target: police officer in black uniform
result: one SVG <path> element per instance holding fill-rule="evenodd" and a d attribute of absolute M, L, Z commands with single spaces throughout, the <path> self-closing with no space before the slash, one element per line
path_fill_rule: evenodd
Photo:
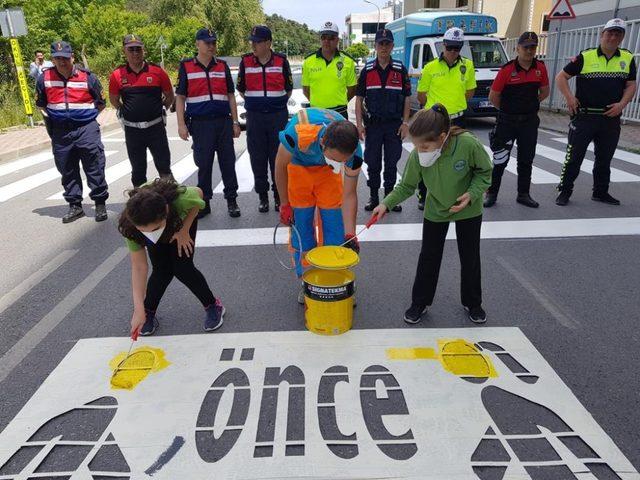
<path fill-rule="evenodd" d="M 173 86 L 166 72 L 158 65 L 146 62 L 144 58 L 144 45 L 139 36 L 128 34 L 123 39 L 123 48 L 127 63 L 118 67 L 112 72 L 109 82 L 109 101 L 117 110 L 124 129 L 127 151 L 132 167 L 132 183 L 135 188 L 147 182 L 147 149 L 151 152 L 155 166 L 161 178 L 172 178 L 170 152 L 165 125 L 166 114 L 164 107 L 169 108 L 174 100 Z"/>
<path fill-rule="evenodd" d="M 392 191 L 395 185 L 397 176 L 397 163 L 402 153 L 402 142 L 408 133 L 408 121 L 410 113 L 410 103 L 411 87 L 407 71 L 402 62 L 391 57 L 394 41 L 392 32 L 386 28 L 377 31 L 375 38 L 376 58 L 367 62 L 359 77 L 356 93 L 356 122 L 360 138 L 365 140 L 364 160 L 368 169 L 368 185 L 370 189 L 370 198 L 364 209 L 371 212 L 379 203 L 380 176 L 384 160 L 384 190 L 386 195 Z M 391 211 L 400 212 L 401 206 L 397 205 Z"/>
<path fill-rule="evenodd" d="M 593 171 L 593 185 L 592 200 L 618 206 L 620 201 L 608 193 L 610 177 L 610 164 L 617 145 L 620 133 L 620 118 L 623 110 L 632 99 L 636 90 L 636 66 L 632 51 L 619 48 L 625 35 L 626 27 L 624 20 L 616 18 L 607 22 L 601 34 L 600 45 L 596 48 L 584 50 L 567 65 L 556 77 L 558 88 L 564 96 L 571 116 L 566 158 L 558 188 L 559 194 L 555 204 L 562 206 L 567 205 L 588 146 L 590 142 L 594 142 L 595 161 Z M 576 96 L 571 91 L 568 81 L 572 76 L 576 76 Z"/>
<path fill-rule="evenodd" d="M 69 209 L 62 219 L 62 223 L 70 223 L 85 215 L 82 205 L 83 195 L 83 187 L 80 171 L 81 163 L 91 190 L 89 196 L 95 203 L 95 220 L 99 222 L 107 220 L 107 212 L 105 204 L 108 197 L 108 188 L 105 176 L 105 157 L 99 125 L 96 120 L 99 113 L 105 106 L 100 82 L 94 74 L 87 70 L 74 64 L 73 51 L 70 44 L 62 40 L 51 44 L 51 56 L 54 66 L 43 71 L 36 83 L 36 104 L 42 111 L 51 141 L 55 164 L 61 175 L 65 199 L 69 205 Z"/>
<path fill-rule="evenodd" d="M 492 183 L 487 192 L 484 202 L 484 207 L 492 207 L 496 202 L 504 171 L 509 161 L 511 151 L 516 141 L 518 146 L 517 154 L 518 192 L 516 202 L 531 208 L 536 208 L 540 205 L 530 195 L 531 174 L 536 148 L 539 122 L 538 113 L 540 102 L 549 95 L 549 81 L 546 68 L 543 62 L 535 58 L 538 38 L 535 32 L 524 32 L 518 40 L 517 57 L 504 65 L 500 70 L 493 82 L 488 98 L 499 111 L 495 127 L 489 134 L 490 144 L 493 154 L 493 164 Z"/>

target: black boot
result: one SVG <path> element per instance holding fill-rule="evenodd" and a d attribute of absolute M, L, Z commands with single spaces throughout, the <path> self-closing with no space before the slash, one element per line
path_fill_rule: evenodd
<path fill-rule="evenodd" d="M 211 213 L 210 200 L 204 200 L 205 202 L 205 207 L 199 211 L 197 215 L 197 219 L 201 219 Z"/>
<path fill-rule="evenodd" d="M 261 213 L 265 213 L 269 211 L 268 193 L 260 193 L 259 196 L 259 202 L 258 211 Z"/>
<path fill-rule="evenodd" d="M 106 206 L 104 203 L 98 204 L 96 202 L 95 209 L 95 221 L 97 222 L 101 222 L 107 220 L 108 216 L 106 208 Z"/>
<path fill-rule="evenodd" d="M 62 221 L 65 224 L 70 223 L 86 215 L 85 214 L 81 204 L 70 204 L 68 212 L 63 216 Z"/>
<path fill-rule="evenodd" d="M 606 192 L 602 193 L 598 193 L 594 192 L 592 195 L 591 200 L 596 201 L 612 205 L 620 205 L 620 201 L 617 199 L 613 197 L 608 193 Z"/>
<path fill-rule="evenodd" d="M 539 207 L 539 203 L 530 197 L 529 193 L 519 193 L 517 197 L 516 202 L 531 208 L 537 208 Z"/>
<path fill-rule="evenodd" d="M 561 191 L 557 197 L 555 203 L 560 206 L 566 206 L 569 202 L 570 197 L 572 192 L 568 191 Z"/>
<path fill-rule="evenodd" d="M 379 204 L 379 200 L 378 191 L 377 189 L 371 189 L 370 197 L 368 203 L 364 206 L 365 211 L 371 211 L 376 208 Z"/>
<path fill-rule="evenodd" d="M 274 208 L 276 212 L 279 212 L 281 203 L 280 204 L 280 199 L 279 195 L 277 191 L 275 191 L 274 194 Z"/>
<path fill-rule="evenodd" d="M 487 192 L 485 196 L 484 202 L 483 205 L 485 208 L 489 208 L 495 205 L 495 204 L 497 200 L 497 193 L 493 193 Z"/>
<path fill-rule="evenodd" d="M 402 212 L 402 206 L 398 204 L 391 209 L 392 212 Z M 385 189 L 385 197 L 389 195 L 393 190 L 393 188 L 390 189 L 386 188 Z"/>
<path fill-rule="evenodd" d="M 235 218 L 240 217 L 241 213 L 241 212 L 237 203 L 236 198 L 229 198 L 231 199 L 227 199 L 228 211 L 229 216 L 233 218 Z"/>

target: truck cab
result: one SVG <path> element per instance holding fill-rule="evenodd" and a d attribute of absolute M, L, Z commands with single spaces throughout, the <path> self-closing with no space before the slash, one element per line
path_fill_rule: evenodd
<path fill-rule="evenodd" d="M 495 18 L 487 15 L 455 11 L 443 11 L 439 10 L 414 13 L 391 22 L 386 27 L 394 33 L 395 45 L 392 53 L 394 57 L 403 61 L 408 70 L 412 86 L 411 109 L 417 112 L 421 107 L 417 101 L 416 88 L 423 68 L 429 61 L 439 57 L 443 50 L 443 35 L 446 30 L 453 27 L 461 28 L 465 33 L 465 42 L 460 54 L 472 60 L 475 68 L 477 86 L 473 98 L 469 100 L 465 116 L 470 117 L 481 117 L 494 116 L 498 113 L 488 100 L 490 87 L 501 66 L 509 60 L 498 37 L 493 36 L 497 31 L 497 22 Z"/>

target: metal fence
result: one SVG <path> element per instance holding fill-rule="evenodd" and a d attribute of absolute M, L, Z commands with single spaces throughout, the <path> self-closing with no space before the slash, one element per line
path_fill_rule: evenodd
<path fill-rule="evenodd" d="M 584 49 L 596 47 L 599 43 L 600 34 L 604 25 L 565 30 L 570 21 L 565 21 L 560 36 L 560 43 L 558 53 L 557 64 L 555 59 L 556 44 L 558 33 L 554 32 L 544 33 L 539 36 L 538 57 L 545 62 L 550 77 L 550 81 L 553 82 L 554 63 L 556 73 L 562 69 L 570 60 L 574 56 Z M 633 52 L 636 66 L 640 64 L 640 19 L 627 21 L 626 34 L 621 46 Z M 632 101 L 624 110 L 622 120 L 627 121 L 640 122 L 640 89 L 638 89 Z M 552 88 L 552 95 L 541 104 L 545 108 L 559 110 L 567 110 L 564 98 L 557 88 Z M 504 47 L 510 58 L 514 58 L 516 53 L 517 37 L 503 40 Z M 570 79 L 570 85 L 574 88 L 575 79 Z"/>

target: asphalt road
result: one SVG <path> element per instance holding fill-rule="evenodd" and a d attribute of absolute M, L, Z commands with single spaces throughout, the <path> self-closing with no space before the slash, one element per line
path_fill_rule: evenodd
<path fill-rule="evenodd" d="M 531 194 L 542 205 L 535 211 L 515 203 L 516 175 L 506 172 L 497 206 L 484 213 L 485 227 L 504 225 L 508 233 L 495 233 L 482 241 L 483 296 L 489 327 L 519 327 L 637 470 L 640 469 L 640 379 L 636 367 L 640 363 L 639 308 L 637 288 L 640 268 L 637 230 L 640 214 L 640 157 L 615 158 L 613 165 L 617 170 L 610 191 L 623 202 L 618 208 L 590 201 L 592 174 L 582 171 L 569 207 L 555 206 L 555 180 L 560 173 L 564 146 L 562 135 L 541 130 L 535 165 L 539 168 Z M 79 339 L 125 336 L 131 314 L 130 267 L 115 225 L 129 184 L 128 163 L 122 132 L 116 130 L 104 136 L 107 164 L 115 181 L 110 182 L 109 222 L 94 223 L 92 205 L 84 204 L 88 216 L 67 226 L 60 223 L 67 206 L 61 198 L 48 199 L 61 191 L 58 175 L 42 173 L 54 167 L 47 153 L 0 166 L 0 222 L 2 226 L 0 300 L 0 433 L 9 423 Z M 304 330 L 303 309 L 296 302 L 298 282 L 275 262 L 271 244 L 244 245 L 240 234 L 225 246 L 200 246 L 195 260 L 228 310 L 221 333 L 291 331 Z M 411 327 L 402 322 L 402 313 L 408 306 L 420 241 L 385 238 L 370 242 L 363 239 L 360 265 L 356 268 L 359 303 L 354 314 L 354 329 L 415 329 L 472 327 L 459 302 L 459 265 L 454 240 L 447 241 L 435 303 L 421 324 Z M 158 311 L 161 324 L 158 334 L 163 336 L 202 333 L 202 309 L 183 285 L 172 282 Z M 266 214 L 257 213 L 257 194 L 248 190 L 239 194 L 242 217 L 229 219 L 221 192 L 212 201 L 213 213 L 199 223 L 201 235 L 203 230 L 272 229 L 279 216 L 272 210 Z M 195 167 L 190 162 L 190 143 L 178 140 L 173 116 L 168 124 L 173 165 L 183 161 L 178 168 L 186 184 L 196 185 Z M 403 213 L 390 213 L 383 224 L 409 228 L 423 220 L 414 198 L 405 201 Z M 239 175 L 251 189 L 244 133 L 235 143 Z M 358 223 L 364 224 L 369 216 L 362 208 L 369 194 L 364 178 L 360 178 Z M 492 121 L 476 120 L 468 126 L 486 144 Z M 214 186 L 221 182 L 219 170 L 214 167 Z M 541 221 L 532 230 L 530 220 Z M 149 178 L 156 171 L 149 163 Z"/>

